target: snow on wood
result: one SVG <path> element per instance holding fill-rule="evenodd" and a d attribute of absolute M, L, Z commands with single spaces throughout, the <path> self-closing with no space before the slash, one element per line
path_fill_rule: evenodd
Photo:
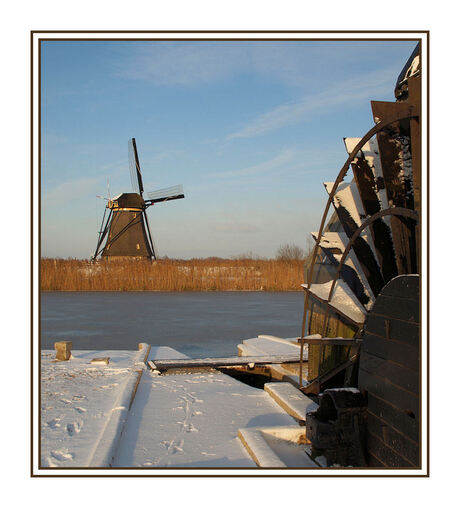
<path fill-rule="evenodd" d="M 130 378 L 137 369 L 145 351 L 73 351 L 71 359 L 65 362 L 53 362 L 55 352 L 43 350 L 41 356 L 41 467 L 88 467 L 96 449 L 113 415 L 119 417 L 121 413 L 126 411 L 126 405 L 120 405 L 123 392 Z M 95 365 L 90 363 L 97 354 L 112 358 L 110 365 Z"/>
<path fill-rule="evenodd" d="M 250 345 L 245 341 L 244 340 L 242 344 L 238 344 L 237 348 L 238 352 L 238 356 L 256 356 L 260 354 L 260 350 L 258 349 L 253 345 Z"/>
<path fill-rule="evenodd" d="M 151 346 L 147 360 L 148 361 L 152 361 L 166 359 L 184 359 L 189 358 L 184 354 L 179 352 L 169 347 L 163 346 Z"/>
<path fill-rule="evenodd" d="M 277 364 L 270 364 L 269 367 L 271 374 L 274 379 L 282 379 L 283 381 L 287 381 L 296 386 L 299 386 L 299 376 L 286 368 L 285 366 Z M 238 355 L 243 357 L 246 356 L 256 356 L 261 354 L 261 349 L 258 349 L 254 346 L 258 343 L 256 338 L 251 344 L 246 343 L 251 339 L 242 341 L 244 342 L 238 345 Z M 305 364 L 303 371 L 303 378 L 306 379 L 308 374 L 307 364 Z M 306 360 L 307 356 L 308 346 L 305 344 L 304 351 L 304 357 Z"/>
<path fill-rule="evenodd" d="M 238 436 L 253 460 L 259 467 L 280 468 L 284 468 L 287 466 L 269 446 L 259 429 L 238 429 Z"/>
<path fill-rule="evenodd" d="M 264 386 L 264 390 L 289 414 L 298 421 L 304 422 L 306 413 L 308 411 L 312 411 L 318 408 L 317 404 L 290 383 L 266 383 Z"/>
<path fill-rule="evenodd" d="M 333 201 L 334 206 L 336 209 L 340 207 L 347 211 L 357 227 L 361 226 L 367 216 L 363 207 L 355 181 L 349 182 L 341 182 L 338 186 Z M 372 238 L 368 231 L 364 230 L 360 235 L 370 247 L 375 256 L 375 249 Z M 330 193 L 334 184 L 333 182 L 325 182 L 324 185 L 328 193 Z"/>
<path fill-rule="evenodd" d="M 292 342 L 286 339 L 282 339 L 274 340 L 265 336 L 258 336 L 260 337 L 243 340 L 243 344 L 250 346 L 255 351 L 254 356 L 259 355 L 290 355 L 295 354 L 299 359 L 300 351 L 300 345 Z"/>
<path fill-rule="evenodd" d="M 305 427 L 294 426 L 279 427 L 269 428 L 265 427 L 252 429 L 240 429 L 238 433 L 241 440 L 253 459 L 260 467 L 281 468 L 291 467 L 308 468 L 315 468 L 319 465 L 309 457 L 306 453 L 307 446 L 305 442 Z"/>
<path fill-rule="evenodd" d="M 263 426 L 284 426 L 293 424 L 294 420 L 288 415 L 263 391 L 244 384 L 224 374 L 217 372 L 178 375 L 156 376 L 147 370 L 142 377 L 113 465 L 119 467 L 252 467 L 256 466 L 239 440 L 237 434 L 240 428 Z"/>
<path fill-rule="evenodd" d="M 380 208 L 383 210 L 389 208 L 388 200 L 383 177 L 383 173 L 381 163 L 378 145 L 376 138 L 375 137 L 365 143 L 361 150 L 362 154 L 367 161 L 374 175 L 376 188 L 375 190 L 380 202 Z M 350 154 L 361 139 L 362 138 L 345 138 L 345 145 L 348 153 Z M 390 228 L 390 221 L 389 217 L 383 218 L 387 223 Z"/>
<path fill-rule="evenodd" d="M 357 183 L 364 207 L 367 215 L 370 216 L 389 207 L 385 179 L 382 170 L 377 141 L 374 138 L 365 144 L 352 163 L 355 180 Z M 393 278 L 397 273 L 397 268 L 393 243 L 393 239 L 390 216 L 386 216 L 375 221 L 370 227 L 381 268 L 384 279 L 387 282 Z M 359 138 L 354 138 L 350 139 L 345 139 L 345 144 L 349 153 L 353 150 Z"/>
<path fill-rule="evenodd" d="M 257 338 L 262 339 L 270 340 L 271 341 L 278 342 L 283 344 L 288 343 L 292 343 L 296 344 L 296 342 L 297 338 L 283 338 L 271 335 L 262 334 L 257 336 Z"/>
<path fill-rule="evenodd" d="M 339 278 L 336 283 L 332 297 L 329 304 L 335 309 L 352 320 L 355 324 L 360 324 L 364 323 L 367 313 L 365 309 L 360 303 L 349 287 Z M 309 289 L 307 284 L 302 284 L 302 286 L 319 299 L 324 302 L 327 302 L 331 287 L 332 281 L 322 284 L 312 284 Z"/>
<path fill-rule="evenodd" d="M 287 428 L 296 422 L 266 392 L 249 386 L 219 372 L 159 376 L 145 369 L 144 359 L 161 362 L 167 359 L 187 359 L 185 355 L 166 347 L 152 347 L 147 357 L 147 350 L 144 346 L 140 351 L 74 351 L 70 361 L 53 363 L 53 351 L 42 351 L 42 422 L 41 447 L 42 467 L 206 467 L 255 467 L 256 465 L 238 438 L 238 429 L 251 429 L 256 427 Z M 289 458 L 288 464 L 301 464 L 304 455 L 279 429 L 278 436 L 266 434 L 264 438 L 277 453 Z M 90 364 L 95 355 L 110 357 L 110 364 Z M 129 409 L 134 387 L 136 394 Z"/>
<path fill-rule="evenodd" d="M 351 239 L 366 218 L 366 214 L 363 208 L 356 183 L 353 181 L 349 183 L 343 182 L 338 185 L 336 192 L 333 198 L 333 204 L 347 237 Z M 372 236 L 368 228 L 365 228 L 355 240 L 353 248 L 374 295 L 379 293 L 384 284 L 380 266 L 377 260 L 376 251 Z M 334 184 L 330 183 L 324 183 L 326 189 L 330 195 Z"/>
<path fill-rule="evenodd" d="M 252 364 L 257 365 L 289 363 L 294 363 L 299 361 L 299 352 L 297 347 L 297 351 L 294 353 L 279 355 L 260 355 L 248 357 L 240 357 L 242 356 L 219 358 L 181 359 L 166 360 L 158 359 L 153 362 L 156 369 L 160 370 L 205 367 L 226 367 Z"/>
<path fill-rule="evenodd" d="M 344 252 L 349 240 L 347 236 L 344 232 L 324 232 L 321 237 L 320 246 L 329 249 L 337 249 L 342 253 Z M 351 267 L 358 275 L 359 279 L 371 301 L 371 305 L 375 301 L 375 297 L 353 249 L 352 247 L 345 262 L 346 265 Z M 311 232 L 312 237 L 317 240 L 318 236 L 318 232 Z M 340 254 L 338 261 L 339 262 L 342 256 Z"/>

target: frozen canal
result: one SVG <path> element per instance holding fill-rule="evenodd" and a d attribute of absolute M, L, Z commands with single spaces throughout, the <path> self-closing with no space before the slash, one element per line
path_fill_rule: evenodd
<path fill-rule="evenodd" d="M 74 349 L 113 349 L 136 350 L 139 342 L 171 347 L 191 357 L 236 355 L 238 345 L 242 340 L 262 334 L 269 334 L 284 337 L 300 336 L 303 305 L 303 292 L 100 292 L 46 292 L 41 294 L 41 349 L 53 349 L 54 342 L 60 340 L 72 340 Z"/>

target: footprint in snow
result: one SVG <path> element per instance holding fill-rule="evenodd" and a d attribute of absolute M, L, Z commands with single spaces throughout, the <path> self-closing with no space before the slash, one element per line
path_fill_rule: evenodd
<path fill-rule="evenodd" d="M 51 457 L 46 457 L 42 462 L 43 467 L 58 467 L 58 464 L 54 461 L 53 461 Z"/>
<path fill-rule="evenodd" d="M 70 436 L 74 436 L 74 435 L 79 433 L 81 429 L 82 425 L 82 423 L 80 422 L 75 422 L 67 425 L 67 432 Z"/>
<path fill-rule="evenodd" d="M 50 453 L 53 458 L 60 461 L 71 460 L 74 458 L 74 454 L 70 452 L 66 449 L 58 449 L 60 450 L 55 450 Z"/>
<path fill-rule="evenodd" d="M 81 407 L 76 407 L 74 408 L 78 413 L 82 414 L 80 413 L 83 413 L 87 411 L 85 408 Z"/>
<path fill-rule="evenodd" d="M 178 443 L 174 444 L 172 448 L 172 452 L 173 454 L 179 452 L 183 452 L 183 448 L 182 447 L 184 443 L 183 439 L 182 441 L 181 439 Z"/>
<path fill-rule="evenodd" d="M 113 384 L 106 385 L 102 385 L 101 384 L 100 389 L 110 389 L 115 387 L 118 386 L 119 383 L 111 383 Z"/>
<path fill-rule="evenodd" d="M 47 423 L 48 427 L 52 428 L 56 428 L 61 426 L 59 422 L 60 420 L 60 418 L 55 418 L 48 422 Z"/>

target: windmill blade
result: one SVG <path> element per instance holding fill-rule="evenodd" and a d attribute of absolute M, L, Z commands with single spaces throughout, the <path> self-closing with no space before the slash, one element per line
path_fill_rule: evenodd
<path fill-rule="evenodd" d="M 175 199 L 180 199 L 185 197 L 183 191 L 183 186 L 181 185 L 177 185 L 165 188 L 159 189 L 155 191 L 149 192 L 147 194 L 149 202 L 150 201 L 153 203 L 158 202 Z"/>
<path fill-rule="evenodd" d="M 148 220 L 147 212 L 145 209 L 142 214 L 144 219 L 147 231 L 148 238 L 150 243 L 150 245 L 152 252 L 152 256 L 155 261 L 157 258 L 158 253 L 152 236 L 151 233 Z"/>
<path fill-rule="evenodd" d="M 135 138 L 133 138 L 128 143 L 129 151 L 129 162 L 130 174 L 133 191 L 141 195 L 142 196 L 144 190 L 143 187 L 142 179 Z"/>

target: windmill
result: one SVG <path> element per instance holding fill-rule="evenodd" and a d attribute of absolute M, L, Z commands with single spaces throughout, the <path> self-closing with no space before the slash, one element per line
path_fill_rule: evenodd
<path fill-rule="evenodd" d="M 103 258 L 137 258 L 156 259 L 157 255 L 151 234 L 146 211 L 148 207 L 160 202 L 184 198 L 182 184 L 146 193 L 147 199 L 143 197 L 144 191 L 136 143 L 133 137 L 129 142 L 129 162 L 131 181 L 134 192 L 121 194 L 113 198 L 108 197 L 98 237 L 97 246 L 92 259 L 96 259 L 99 255 Z"/>

